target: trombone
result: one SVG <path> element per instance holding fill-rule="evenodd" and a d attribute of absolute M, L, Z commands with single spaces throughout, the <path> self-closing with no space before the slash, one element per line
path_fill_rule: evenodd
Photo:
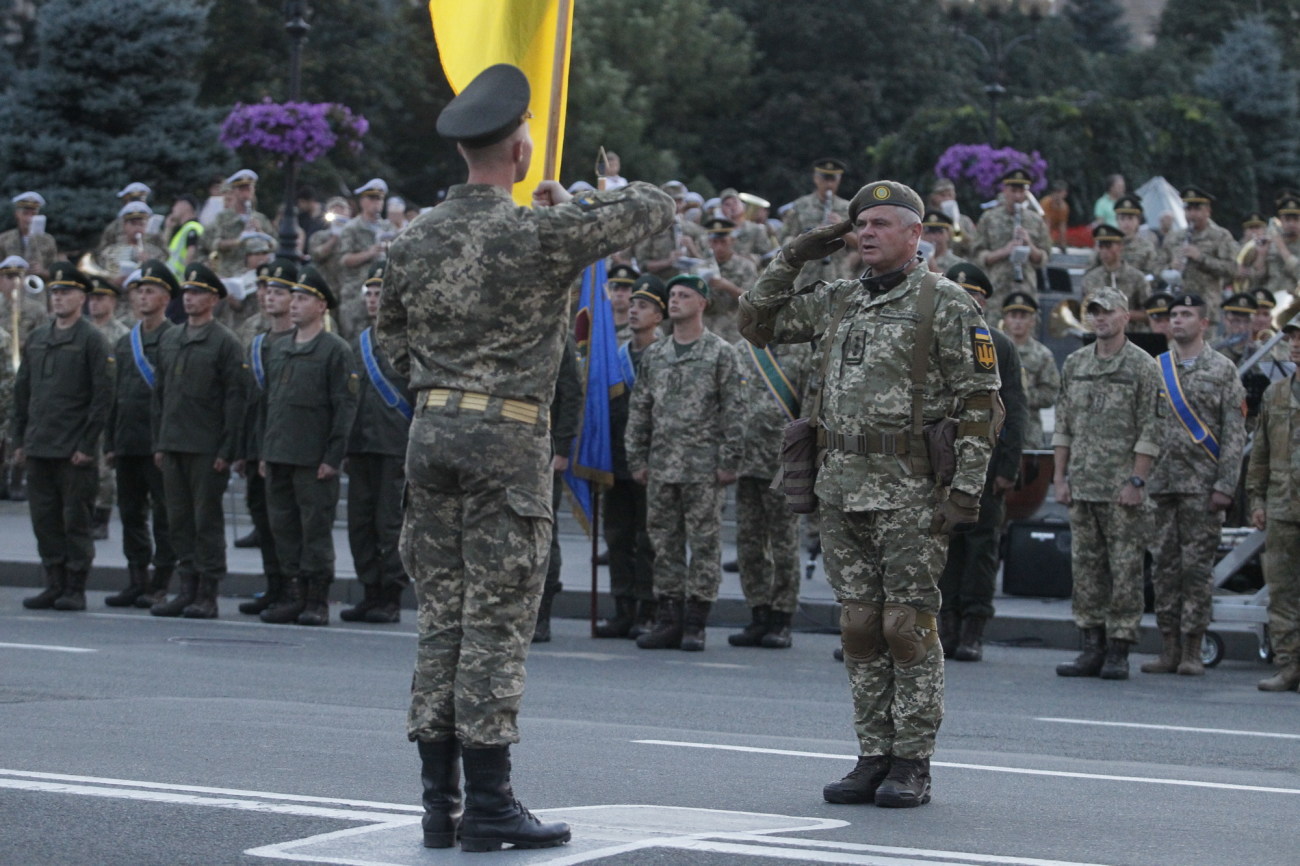
<path fill-rule="evenodd" d="M 1049 316 L 1048 331 L 1055 338 L 1073 337 L 1081 339 L 1093 332 L 1081 321 L 1082 311 L 1082 306 L 1079 300 L 1072 298 L 1066 298 L 1056 305 Z"/>

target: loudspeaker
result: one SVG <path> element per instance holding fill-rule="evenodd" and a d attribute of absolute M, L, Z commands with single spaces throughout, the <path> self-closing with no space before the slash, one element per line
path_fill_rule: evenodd
<path fill-rule="evenodd" d="M 1003 572 L 1003 592 L 1010 595 L 1056 598 L 1069 598 L 1072 592 L 1071 533 L 1068 523 L 1024 520 L 1011 522 L 1006 533 L 1006 549 Z"/>

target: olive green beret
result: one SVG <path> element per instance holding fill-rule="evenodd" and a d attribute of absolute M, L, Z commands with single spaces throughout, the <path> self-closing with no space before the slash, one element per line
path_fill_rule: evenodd
<path fill-rule="evenodd" d="M 920 218 L 924 213 L 924 205 L 919 195 L 908 186 L 894 181 L 880 180 L 869 184 L 861 188 L 852 199 L 849 207 L 850 219 L 854 220 L 863 210 L 882 205 L 892 205 L 902 207 L 912 211 Z"/>

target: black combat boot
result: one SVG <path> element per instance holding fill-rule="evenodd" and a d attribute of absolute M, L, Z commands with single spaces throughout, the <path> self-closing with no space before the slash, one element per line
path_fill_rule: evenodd
<path fill-rule="evenodd" d="M 65 567 L 61 564 L 49 566 L 43 569 L 44 573 L 45 587 L 42 593 L 23 599 L 22 604 L 25 609 L 51 609 L 55 601 L 64 594 L 64 588 L 67 578 Z"/>
<path fill-rule="evenodd" d="M 767 632 L 761 638 L 761 646 L 765 648 L 778 649 L 790 648 L 792 644 L 791 623 L 792 615 L 774 610 L 770 613 Z"/>
<path fill-rule="evenodd" d="M 558 591 L 553 592 L 544 590 L 539 604 L 534 633 L 531 639 L 531 643 L 545 643 L 551 641 L 551 616 L 553 600 Z"/>
<path fill-rule="evenodd" d="M 421 760 L 422 802 L 425 811 L 422 821 L 424 848 L 450 848 L 455 846 L 463 811 L 460 784 L 461 751 L 459 741 L 453 737 L 433 742 L 416 741 Z"/>
<path fill-rule="evenodd" d="M 889 808 L 906 808 L 915 807 L 931 802 L 930 758 L 911 759 L 894 756 L 889 760 L 890 766 L 888 773 L 875 792 L 874 805 Z"/>
<path fill-rule="evenodd" d="M 204 576 L 199 578 L 194 601 L 182 610 L 181 615 L 186 618 L 217 618 L 219 614 L 217 596 L 218 578 Z"/>
<path fill-rule="evenodd" d="M 329 624 L 329 595 L 330 579 L 322 575 L 311 575 L 304 578 L 305 588 L 305 596 L 303 609 L 296 618 L 296 622 L 300 625 L 309 626 L 324 626 Z"/>
<path fill-rule="evenodd" d="M 637 601 L 637 610 L 632 627 L 629 631 L 627 637 L 633 640 L 652 631 L 657 618 L 657 601 L 652 599 L 647 601 Z"/>
<path fill-rule="evenodd" d="M 711 606 L 711 602 L 692 599 L 688 599 L 685 603 L 682 634 L 680 642 L 680 649 L 687 651 L 704 651 L 706 642 L 706 625 Z"/>
<path fill-rule="evenodd" d="M 192 573 L 181 574 L 178 594 L 170 601 L 163 601 L 153 605 L 150 609 L 151 615 L 166 617 L 177 617 L 181 615 L 185 608 L 194 603 L 197 594 L 198 576 Z"/>
<path fill-rule="evenodd" d="M 873 755 L 859 757 L 855 766 L 846 776 L 823 787 L 823 797 L 827 802 L 841 804 L 872 804 L 877 790 L 889 772 L 890 762 L 888 756 Z"/>
<path fill-rule="evenodd" d="M 838 662 L 843 663 L 845 660 L 842 646 L 833 648 L 833 659 Z"/>
<path fill-rule="evenodd" d="M 299 616 L 304 610 L 305 605 L 304 596 L 304 579 L 300 577 L 286 577 L 283 581 L 283 587 L 280 599 L 277 603 L 259 613 L 261 621 L 272 624 L 287 624 L 296 622 Z"/>
<path fill-rule="evenodd" d="M 61 611 L 84 611 L 86 607 L 85 588 L 89 572 L 85 570 L 76 570 L 68 569 L 63 594 L 53 601 L 52 608 Z"/>
<path fill-rule="evenodd" d="M 128 585 L 120 592 L 105 598 L 106 605 L 113 607 L 128 607 L 133 606 L 138 598 L 146 593 L 148 589 L 148 571 L 146 566 L 138 566 L 128 565 Z"/>
<path fill-rule="evenodd" d="M 770 605 L 760 605 L 751 608 L 751 621 L 742 631 L 728 636 L 729 645 L 739 647 L 760 647 L 763 636 L 768 632 L 771 609 Z"/>
<path fill-rule="evenodd" d="M 1082 652 L 1071 662 L 1058 665 L 1056 670 L 1057 676 L 1070 677 L 1093 677 L 1099 675 L 1106 655 L 1105 627 L 1098 626 L 1081 630 L 1083 645 Z"/>
<path fill-rule="evenodd" d="M 1099 672 L 1100 678 L 1110 680 L 1125 680 L 1129 678 L 1129 667 L 1128 654 L 1132 642 L 1128 641 L 1112 639 L 1107 642 L 1104 662 Z"/>
<path fill-rule="evenodd" d="M 481 748 L 463 748 L 462 754 L 465 776 L 465 805 L 460 834 L 461 849 L 465 852 L 498 851 L 506 844 L 521 848 L 548 848 L 567 843 L 571 836 L 569 826 L 563 822 L 543 823 L 515 800 L 510 780 L 510 766 L 508 745 Z"/>
<path fill-rule="evenodd" d="M 365 621 L 367 613 L 381 602 L 382 588 L 378 583 L 364 583 L 363 588 L 363 599 L 353 607 L 342 609 L 339 616 L 342 621 L 349 622 L 356 622 Z"/>
<path fill-rule="evenodd" d="M 155 567 L 146 591 L 134 601 L 134 606 L 138 608 L 149 609 L 156 604 L 165 603 L 171 578 L 175 568 L 171 566 L 165 567 Z"/>
<path fill-rule="evenodd" d="M 722 571 L 728 573 L 739 573 L 740 569 L 738 560 L 730 560 L 722 563 Z"/>
<path fill-rule="evenodd" d="M 635 622 L 636 601 L 631 598 L 616 596 L 614 600 L 615 604 L 615 615 L 613 619 L 603 619 L 597 622 L 594 632 L 596 638 L 627 638 Z"/>
<path fill-rule="evenodd" d="M 109 538 L 109 525 L 111 517 L 111 508 L 95 508 L 92 515 L 91 534 L 93 540 L 105 540 Z"/>
<path fill-rule="evenodd" d="M 982 639 L 987 617 L 969 615 L 961 619 L 960 636 L 959 642 L 953 653 L 953 658 L 958 661 L 976 662 L 982 660 Z"/>
<path fill-rule="evenodd" d="M 260 596 L 249 601 L 241 602 L 238 607 L 239 613 L 249 615 L 259 615 L 264 611 L 278 603 L 283 596 L 284 579 L 281 574 L 266 574 L 267 588 Z"/>
<path fill-rule="evenodd" d="M 405 584 L 394 582 L 383 587 L 381 591 L 381 599 L 379 603 L 365 614 L 365 621 L 369 623 L 382 624 L 391 624 L 400 622 L 401 603 L 405 588 Z"/>
<path fill-rule="evenodd" d="M 683 629 L 683 601 L 677 598 L 666 597 L 658 600 L 657 617 L 652 630 L 639 636 L 635 641 L 639 649 L 678 649 L 681 645 Z"/>
<path fill-rule="evenodd" d="M 259 548 L 261 545 L 261 538 L 258 530 L 255 525 L 247 534 L 236 539 L 233 543 L 235 548 L 246 549 Z"/>
<path fill-rule="evenodd" d="M 948 610 L 941 610 L 939 617 L 939 638 L 945 659 L 951 659 L 959 643 L 959 636 L 961 624 L 961 618 L 956 608 Z"/>

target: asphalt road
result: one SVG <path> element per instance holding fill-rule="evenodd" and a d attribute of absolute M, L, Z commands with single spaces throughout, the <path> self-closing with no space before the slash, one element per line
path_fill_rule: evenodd
<path fill-rule="evenodd" d="M 234 614 L 217 621 L 159 620 L 142 612 L 112 613 L 94 593 L 89 614 L 30 613 L 18 605 L 26 590 L 0 587 L 0 864 L 264 864 L 278 860 L 354 864 L 510 863 L 689 864 L 798 863 L 899 864 L 1296 864 L 1295 816 L 1300 800 L 1300 695 L 1259 693 L 1260 664 L 1228 661 L 1201 679 L 1140 675 L 1125 683 L 1057 679 L 1051 669 L 1070 652 L 992 646 L 983 665 L 948 665 L 947 713 L 934 765 L 934 803 L 916 810 L 826 805 L 820 786 L 849 770 L 854 751 L 844 670 L 830 659 L 834 636 L 800 634 L 789 652 L 728 648 L 723 629 L 711 629 L 704 654 L 638 651 L 629 641 L 592 641 L 580 621 L 557 621 L 555 640 L 531 655 L 521 743 L 514 751 L 516 794 L 535 812 L 571 821 L 575 840 L 561 849 L 478 856 L 420 847 L 417 757 L 403 730 L 414 644 L 412 615 L 401 626 L 276 627 Z"/>

